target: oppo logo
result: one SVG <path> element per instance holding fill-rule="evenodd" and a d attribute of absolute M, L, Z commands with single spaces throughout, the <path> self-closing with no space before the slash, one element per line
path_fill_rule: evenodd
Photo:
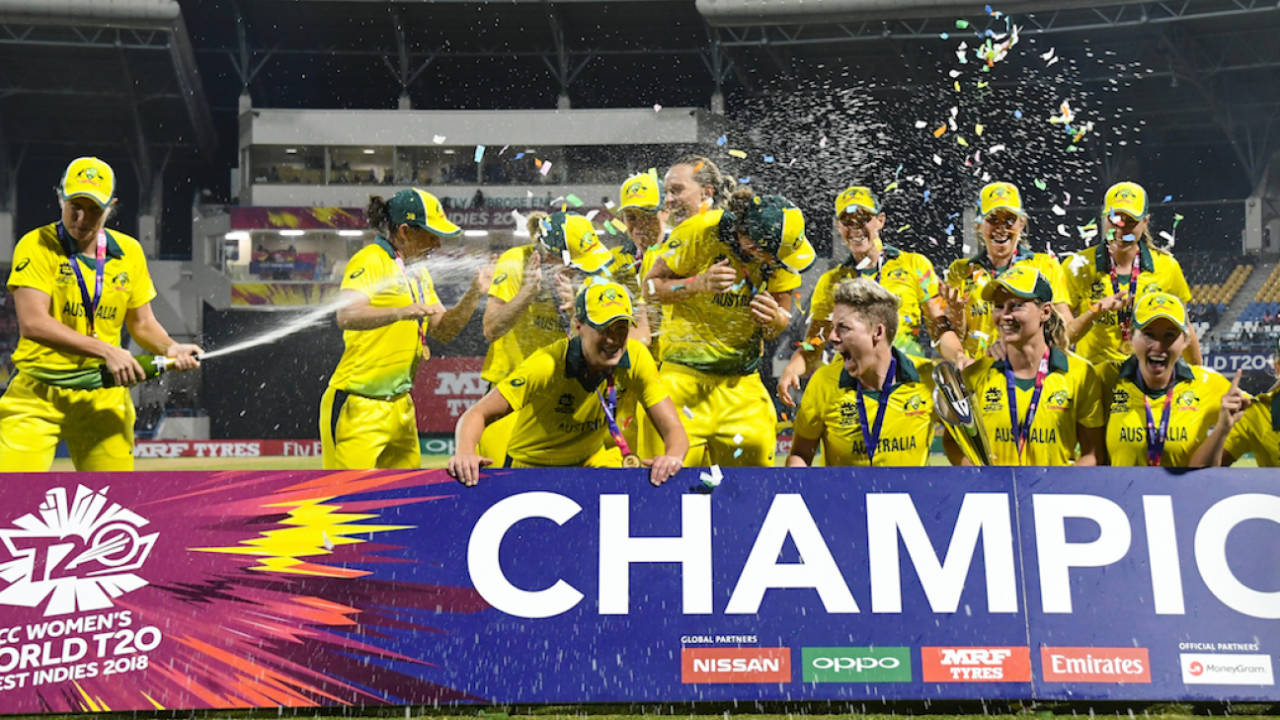
<path fill-rule="evenodd" d="M 839 672 L 852 671 L 859 673 L 874 669 L 892 670 L 901 667 L 901 661 L 895 657 L 873 657 L 867 656 L 853 657 L 848 656 L 844 657 L 822 657 L 814 658 L 811 664 L 815 669 Z"/>

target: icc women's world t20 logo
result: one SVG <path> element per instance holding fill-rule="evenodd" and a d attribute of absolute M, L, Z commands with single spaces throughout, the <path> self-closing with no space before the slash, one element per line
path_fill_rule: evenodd
<path fill-rule="evenodd" d="M 46 617 L 81 611 L 91 611 L 112 607 L 114 598 L 147 585 L 147 581 L 135 574 L 150 555 L 159 533 L 141 535 L 139 530 L 150 523 L 147 519 L 107 499 L 108 487 L 96 492 L 80 484 L 76 489 L 74 498 L 68 503 L 68 488 L 51 488 L 35 512 L 22 515 L 13 521 L 13 527 L 0 529 L 0 605 L 38 608 L 43 602 Z"/>

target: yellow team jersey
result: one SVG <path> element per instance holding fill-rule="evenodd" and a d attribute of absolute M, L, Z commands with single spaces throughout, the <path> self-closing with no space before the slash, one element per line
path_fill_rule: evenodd
<path fill-rule="evenodd" d="M 1166 392 L 1150 393 L 1141 379 L 1136 357 L 1131 357 L 1122 364 L 1103 366 L 1104 399 L 1108 409 L 1106 440 L 1111 466 L 1148 466 L 1147 421 L 1144 397 L 1150 401 L 1152 418 L 1157 428 L 1161 423 L 1166 403 Z M 1173 403 L 1160 465 L 1164 467 L 1186 467 L 1196 449 L 1207 437 L 1217 420 L 1221 398 L 1230 388 L 1230 381 L 1214 371 L 1177 360 L 1174 375 Z"/>
<path fill-rule="evenodd" d="M 78 254 L 75 241 L 62 229 L 61 223 L 53 223 L 28 232 L 19 241 L 14 250 L 12 267 L 7 284 L 10 289 L 28 287 L 50 295 L 49 312 L 55 320 L 81 334 L 89 334 L 89 325 L 81 289 L 71 263 L 77 262 L 88 293 L 94 295 L 96 283 L 96 240 L 86 254 Z M 127 311 L 143 306 L 156 296 L 143 251 L 136 238 L 108 229 L 101 295 L 94 316 L 94 337 L 119 348 Z M 103 364 L 100 358 L 64 352 L 25 337 L 20 338 L 11 358 L 17 369 L 44 383 L 67 386 L 71 379 Z"/>
<path fill-rule="evenodd" d="M 931 261 L 923 255 L 902 251 L 891 245 L 882 246 L 881 266 L 858 270 L 852 257 L 820 276 L 811 297 L 810 321 L 829 322 L 834 305 L 834 291 L 839 282 L 861 276 L 872 278 L 900 298 L 899 323 L 894 345 L 916 355 L 923 354 L 917 338 L 923 319 L 923 312 L 929 301 L 939 295 L 939 283 Z"/>
<path fill-rule="evenodd" d="M 1049 370 L 1043 384 L 1038 406 L 1020 458 L 1008 403 L 1008 391 L 1004 363 L 985 356 L 962 371 L 966 386 L 973 390 L 972 404 L 975 412 L 981 415 L 988 449 L 993 465 L 1056 466 L 1071 464 L 1075 458 L 1078 440 L 1078 427 L 1101 428 L 1105 420 L 1101 399 L 1101 381 L 1096 371 L 1087 361 L 1075 354 L 1052 349 L 1050 353 Z M 1034 390 L 1034 379 L 1015 381 L 1015 399 L 1019 426 L 1024 422 Z"/>
<path fill-rule="evenodd" d="M 896 370 L 874 455 L 874 462 L 869 461 L 861 428 L 863 423 L 874 434 L 874 422 L 882 401 L 880 389 L 863 391 L 863 401 L 867 416 L 860 421 L 857 400 L 857 382 L 846 372 L 840 359 L 817 370 L 806 387 L 794 424 L 794 435 L 812 440 L 821 439 L 825 466 L 923 466 L 928 464 L 934 425 L 931 372 L 932 361 L 911 357 L 895 347 Z"/>
<path fill-rule="evenodd" d="M 404 320 L 368 330 L 346 330 L 343 334 L 345 349 L 328 385 L 363 397 L 388 398 L 410 391 L 418 364 L 428 351 L 421 341 L 418 321 Z M 405 307 L 416 301 L 428 306 L 440 304 L 429 273 L 422 267 L 410 267 L 411 279 L 398 266 L 394 249 L 384 238 L 380 237 L 354 254 L 346 265 L 340 290 L 358 292 L 367 296 L 371 307 L 378 308 Z"/>
<path fill-rule="evenodd" d="M 1134 300 L 1149 292 L 1166 292 L 1176 296 L 1185 304 L 1191 302 L 1191 294 L 1178 261 L 1166 252 L 1151 249 L 1143 241 L 1138 254 L 1139 273 L 1136 293 L 1128 288 L 1130 277 L 1127 273 L 1122 277 L 1117 273 L 1118 288 L 1113 285 L 1110 278 L 1111 258 L 1105 245 L 1092 246 L 1070 256 L 1063 261 L 1069 292 L 1073 300 L 1072 310 L 1076 316 L 1083 315 L 1094 303 L 1114 294 L 1124 287 Z M 1095 365 L 1106 363 L 1120 364 L 1132 353 L 1132 345 L 1123 341 L 1116 311 L 1110 311 L 1097 318 L 1083 336 L 1076 341 L 1076 351 Z"/>
<path fill-rule="evenodd" d="M 1232 428 L 1227 436 L 1225 448 L 1226 452 L 1238 459 L 1250 452 L 1253 453 L 1259 467 L 1280 467 L 1280 391 L 1274 390 L 1256 397 L 1251 405 Z"/>
<path fill-rule="evenodd" d="M 952 262 L 947 271 L 946 283 L 968 297 L 968 316 L 966 332 L 963 342 L 964 351 L 969 357 L 980 358 L 986 354 L 986 350 L 998 337 L 990 304 L 982 299 L 981 290 L 998 272 L 992 268 L 986 254 L 973 258 L 961 258 Z M 1037 269 L 1048 281 L 1053 292 L 1052 303 L 1057 304 L 1062 303 L 1070 305 L 1070 296 L 1061 266 L 1056 259 L 1044 253 L 1034 253 L 1020 248 L 1009 265 L 1026 262 Z"/>
<path fill-rule="evenodd" d="M 782 269 L 775 269 L 766 276 L 760 262 L 743 262 L 721 236 L 720 221 L 724 211 L 713 210 L 688 219 L 676 228 L 661 251 L 662 258 L 675 275 L 689 278 L 703 272 L 720 260 L 728 259 L 740 280 L 725 292 L 695 294 L 670 307 L 671 313 L 664 318 L 662 349 L 662 362 L 673 362 L 701 371 L 719 375 L 745 375 L 755 372 L 761 363 L 763 351 L 763 330 L 752 319 L 748 304 L 757 292 L 782 293 L 792 291 L 801 284 L 801 276 Z"/>
<path fill-rule="evenodd" d="M 535 351 L 566 336 L 569 329 L 567 316 L 563 318 L 553 297 L 554 279 L 547 276 L 536 298 L 530 303 L 510 330 L 490 344 L 482 369 L 482 378 L 491 383 L 498 383 Z M 535 246 L 531 244 L 508 249 L 498 258 L 488 295 L 508 303 L 513 300 L 523 284 L 525 266 L 531 253 L 535 251 Z"/>
<path fill-rule="evenodd" d="M 506 454 L 523 465 L 548 466 L 580 466 L 602 449 L 610 438 L 609 429 L 597 391 L 605 395 L 606 381 L 604 377 L 590 377 L 579 338 L 563 338 L 536 351 L 496 387 L 517 415 Z M 668 397 L 658 374 L 656 365 L 647 348 L 636 340 L 629 340 L 621 361 L 614 371 L 618 405 L 639 403 L 646 409 Z"/>

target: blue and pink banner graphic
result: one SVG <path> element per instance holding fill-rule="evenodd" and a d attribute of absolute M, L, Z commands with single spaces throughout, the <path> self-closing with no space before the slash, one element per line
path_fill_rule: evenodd
<path fill-rule="evenodd" d="M 706 492 L 691 469 L 661 488 L 649 487 L 644 471 L 525 470 L 492 472 L 474 489 L 461 488 L 441 471 L 263 472 L 0 475 L 0 707 L 11 713 L 381 704 L 956 698 L 1280 700 L 1274 668 L 1280 644 L 1280 491 L 1268 471 L 1210 470 L 1187 474 L 1117 469 L 725 470 L 721 486 Z"/>

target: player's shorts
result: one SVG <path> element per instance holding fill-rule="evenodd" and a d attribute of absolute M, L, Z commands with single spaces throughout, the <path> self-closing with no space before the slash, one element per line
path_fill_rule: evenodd
<path fill-rule="evenodd" d="M 675 406 L 688 436 L 690 448 L 684 462 L 685 467 L 717 465 L 730 466 L 765 467 L 773 466 L 777 437 L 777 418 L 773 403 L 758 374 L 727 376 L 707 373 L 672 362 L 665 362 L 659 371 L 664 385 Z M 645 453 L 653 452 L 653 438 L 645 439 Z"/>
<path fill-rule="evenodd" d="M 613 445 L 603 447 L 583 462 L 566 465 L 548 465 L 515 458 L 507 454 L 502 466 L 508 468 L 562 467 L 566 466 L 592 468 L 623 468 L 621 451 Z"/>
<path fill-rule="evenodd" d="M 79 471 L 131 471 L 134 467 L 133 449 L 136 412 L 127 386 L 87 390 L 57 387 L 34 379 L 20 371 L 11 381 L 0 402 L 0 468 L 7 472 L 44 472 L 51 468 L 59 438 L 66 442 L 75 468 Z"/>
<path fill-rule="evenodd" d="M 389 399 L 371 398 L 353 394 L 330 386 L 322 396 L 320 418 L 323 468 L 328 469 L 421 468 L 421 459 L 414 404 L 408 392 Z"/>

